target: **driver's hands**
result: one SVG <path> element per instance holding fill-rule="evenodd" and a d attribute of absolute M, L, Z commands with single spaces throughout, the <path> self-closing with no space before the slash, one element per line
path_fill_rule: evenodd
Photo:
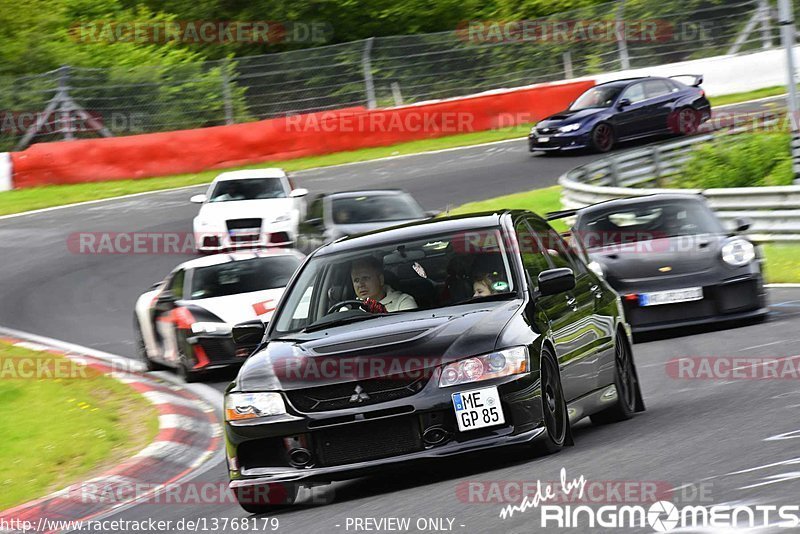
<path fill-rule="evenodd" d="M 367 298 L 362 301 L 361 308 L 366 311 L 370 313 L 387 313 L 386 307 L 380 302 L 371 298 Z"/>

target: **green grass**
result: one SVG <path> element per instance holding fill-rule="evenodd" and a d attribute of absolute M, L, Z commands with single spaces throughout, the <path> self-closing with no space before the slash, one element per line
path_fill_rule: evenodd
<path fill-rule="evenodd" d="M 28 501 L 64 487 L 81 479 L 103 471 L 139 451 L 153 439 L 158 429 L 157 410 L 128 386 L 85 367 L 84 378 L 48 378 L 40 377 L 24 378 L 19 371 L 30 369 L 20 362 L 64 361 L 63 357 L 49 353 L 32 351 L 0 341 L 0 434 L 4 442 L 0 450 L 0 510 Z"/>
<path fill-rule="evenodd" d="M 713 97 L 708 97 L 712 107 L 743 102 L 772 96 L 777 96 L 785 94 L 787 90 L 786 86 L 775 86 L 742 93 L 738 93 Z"/>
<path fill-rule="evenodd" d="M 522 193 L 518 193 L 466 204 L 457 207 L 450 211 L 451 215 L 506 209 L 527 209 L 543 216 L 548 212 L 555 211 L 562 209 L 560 201 L 560 185 Z M 800 256 L 800 244 L 790 244 L 766 244 L 763 248 L 766 261 L 765 276 L 767 283 L 800 283 L 800 264 L 797 260 Z M 552 221 L 554 229 L 560 232 L 567 230 L 565 223 L 561 220 Z"/>

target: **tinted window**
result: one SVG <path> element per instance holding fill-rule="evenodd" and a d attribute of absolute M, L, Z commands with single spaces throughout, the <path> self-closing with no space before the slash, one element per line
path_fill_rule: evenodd
<path fill-rule="evenodd" d="M 591 108 L 598 108 L 611 107 L 623 88 L 619 86 L 598 86 L 588 90 L 579 97 L 572 105 L 569 109 L 574 110 L 579 110 Z"/>
<path fill-rule="evenodd" d="M 646 96 L 648 98 L 653 98 L 661 96 L 668 94 L 672 91 L 671 87 L 665 82 L 661 80 L 649 80 L 644 83 Z"/>
<path fill-rule="evenodd" d="M 520 249 L 521 256 L 524 267 L 530 277 L 531 281 L 535 284 L 538 278 L 539 273 L 550 268 L 546 258 L 542 252 L 543 249 L 540 236 L 536 235 L 524 220 L 520 220 L 517 224 L 515 229 Z"/>
<path fill-rule="evenodd" d="M 169 284 L 170 290 L 174 296 L 178 299 L 183 298 L 184 288 L 183 288 L 185 276 L 185 271 L 181 269 L 175 273 L 172 279 Z"/>
<path fill-rule="evenodd" d="M 577 230 L 584 245 L 587 250 L 609 246 L 676 236 L 703 234 L 723 234 L 724 230 L 719 222 L 707 206 L 702 203 L 694 201 L 683 202 L 677 201 L 666 202 L 613 208 L 586 214 L 579 219 Z"/>
<path fill-rule="evenodd" d="M 286 198 L 286 192 L 281 178 L 254 178 L 250 179 L 224 180 L 217 183 L 211 196 L 208 202 L 217 202 L 247 200 L 262 199 Z"/>
<path fill-rule="evenodd" d="M 632 104 L 643 100 L 646 98 L 645 95 L 644 88 L 642 83 L 637 83 L 628 87 L 622 95 L 622 98 L 628 98 Z"/>
<path fill-rule="evenodd" d="M 285 287 L 294 272 L 300 264 L 300 260 L 293 256 L 276 256 L 271 257 L 234 261 L 218 265 L 196 268 L 192 281 L 191 299 L 198 299 L 218 297 L 269 289 Z"/>
<path fill-rule="evenodd" d="M 323 216 L 323 203 L 324 197 L 318 196 L 311 204 L 308 211 L 308 219 L 321 219 Z"/>
<path fill-rule="evenodd" d="M 363 196 L 342 197 L 332 198 L 332 216 L 335 224 L 353 224 L 375 222 L 395 221 L 424 218 L 426 214 L 410 195 L 365 195 Z"/>

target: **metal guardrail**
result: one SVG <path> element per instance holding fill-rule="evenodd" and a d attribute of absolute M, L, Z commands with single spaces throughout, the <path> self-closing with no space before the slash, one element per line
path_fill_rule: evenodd
<path fill-rule="evenodd" d="M 564 209 L 574 209 L 616 198 L 644 196 L 660 193 L 702 194 L 723 222 L 732 226 L 736 218 L 746 218 L 752 221 L 748 236 L 758 242 L 800 241 L 800 185 L 786 186 L 705 189 L 686 189 L 664 188 L 665 179 L 681 171 L 682 165 L 689 159 L 692 148 L 708 141 L 714 137 L 709 134 L 630 151 L 604 158 L 568 171 L 558 179 L 562 188 L 561 201 Z"/>

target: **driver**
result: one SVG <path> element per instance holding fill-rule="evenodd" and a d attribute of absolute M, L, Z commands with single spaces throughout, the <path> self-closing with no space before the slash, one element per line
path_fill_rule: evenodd
<path fill-rule="evenodd" d="M 367 256 L 356 260 L 351 264 L 351 278 L 357 299 L 361 300 L 372 299 L 379 302 L 384 306 L 387 312 L 394 312 L 404 310 L 418 309 L 418 305 L 412 296 L 393 289 L 390 285 L 385 285 L 382 262 L 373 256 Z"/>

